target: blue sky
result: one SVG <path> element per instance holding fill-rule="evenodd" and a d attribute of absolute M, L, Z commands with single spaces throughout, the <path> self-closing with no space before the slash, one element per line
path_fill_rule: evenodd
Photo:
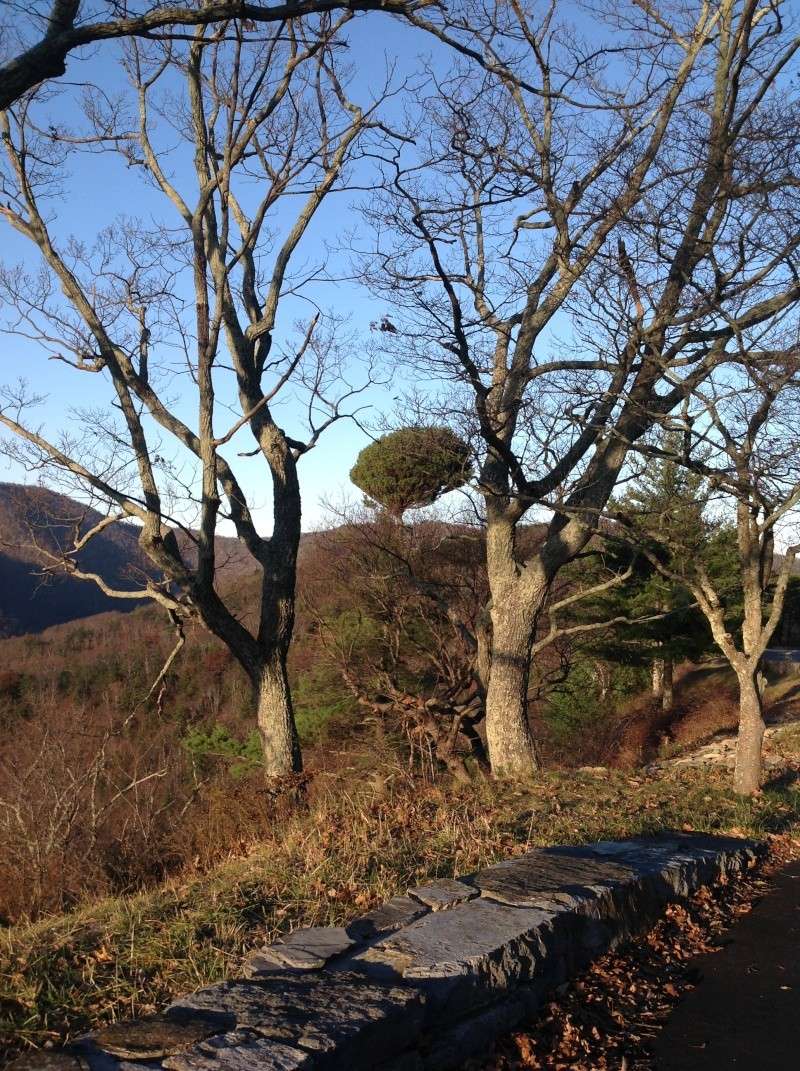
<path fill-rule="evenodd" d="M 71 159 L 63 197 L 56 206 L 52 230 L 62 240 L 73 234 L 89 244 L 102 228 L 113 224 L 120 215 L 174 221 L 173 211 L 161 194 L 144 188 L 138 169 L 129 169 L 117 154 L 78 155 Z M 48 357 L 47 349 L 4 332 L 0 339 L 0 384 L 26 378 L 33 393 L 47 396 L 35 418 L 51 438 L 70 425 L 70 411 L 107 407 L 111 395 L 110 386 L 98 376 L 82 374 Z M 417 55 L 430 55 L 430 41 L 393 18 L 369 16 L 355 19 L 351 26 L 351 56 L 358 66 L 350 94 L 358 101 L 384 82 L 387 64 L 397 63 L 398 72 L 417 70 Z M 369 440 L 354 424 L 344 421 L 328 431 L 318 447 L 301 460 L 305 530 L 315 527 L 325 519 L 321 498 L 358 497 L 347 477 L 357 453 Z M 323 255 L 326 242 L 335 244 L 359 221 L 355 203 L 364 195 L 343 193 L 331 198 L 321 209 L 299 251 L 300 259 L 312 261 Z M 348 313 L 350 333 L 369 342 L 369 323 L 388 311 L 385 302 L 373 300 L 359 284 L 346 282 L 316 292 L 322 303 Z M 70 57 L 64 83 L 94 82 L 107 86 L 122 78 L 118 45 L 106 44 L 87 53 Z M 269 530 L 269 478 L 263 462 L 238 460 L 231 452 L 245 488 L 251 491 L 262 528 Z M 39 260 L 32 246 L 0 220 L 0 257 L 4 264 L 35 268 Z M 373 389 L 368 397 L 374 408 L 361 417 L 377 426 L 381 413 L 391 413 L 394 398 L 411 384 L 396 377 L 384 387 Z M 70 122 L 75 98 L 61 94 L 46 106 L 53 123 Z M 0 479 L 31 482 L 37 478 L 0 456 Z M 296 318 L 305 312 L 305 307 L 287 305 L 279 319 L 279 329 L 288 335 Z M 297 416 L 289 404 L 280 412 L 283 425 L 289 432 Z M 191 421 L 193 400 L 187 397 L 180 414 Z M 225 430 L 227 415 L 221 414 L 216 431 Z M 7 321 L 8 310 L 0 310 L 0 320 Z M 358 378 L 357 360 L 350 371 Z M 252 443 L 240 438 L 242 450 Z"/>

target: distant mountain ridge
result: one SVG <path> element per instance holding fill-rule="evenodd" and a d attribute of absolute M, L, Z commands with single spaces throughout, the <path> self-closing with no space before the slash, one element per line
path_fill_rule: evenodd
<path fill-rule="evenodd" d="M 46 554 L 71 545 L 76 525 L 82 535 L 102 519 L 102 514 L 48 488 L 0 482 L 0 636 L 40 631 L 54 625 L 108 611 L 127 611 L 143 604 L 141 600 L 115 599 L 104 594 L 96 584 L 58 572 L 48 574 L 43 571 L 51 563 Z M 139 548 L 137 526 L 126 521 L 109 526 L 92 538 L 76 559 L 82 569 L 98 574 L 112 587 L 123 590 L 134 590 L 141 587 L 145 575 L 154 573 L 153 566 Z M 218 537 L 222 571 L 227 575 L 243 574 L 253 570 L 252 558 L 235 538 Z M 184 536 L 181 540 L 185 545 L 190 541 Z"/>

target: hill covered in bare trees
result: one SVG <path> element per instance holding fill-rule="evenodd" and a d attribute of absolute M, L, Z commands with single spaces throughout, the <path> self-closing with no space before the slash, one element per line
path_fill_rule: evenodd
<path fill-rule="evenodd" d="M 137 525 L 122 521 L 111 524 L 75 551 L 74 542 L 103 522 L 104 514 L 48 487 L 0 483 L 0 636 L 37 632 L 56 625 L 110 611 L 126 612 L 142 604 L 140 599 L 129 600 L 110 597 L 95 583 L 71 575 L 71 563 L 84 573 L 96 574 L 111 588 L 134 592 L 141 589 L 143 578 L 156 575 L 153 566 L 139 548 Z M 221 572 L 226 578 L 246 572 L 249 566 L 237 540 L 218 536 L 217 541 Z M 191 530 L 178 535 L 184 553 L 190 558 L 195 554 Z"/>

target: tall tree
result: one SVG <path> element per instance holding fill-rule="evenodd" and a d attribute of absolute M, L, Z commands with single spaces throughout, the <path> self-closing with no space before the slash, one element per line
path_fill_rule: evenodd
<path fill-rule="evenodd" d="M 107 508 L 103 521 L 75 537 L 75 553 L 98 532 L 126 517 L 140 525 L 139 543 L 163 580 L 150 580 L 138 591 L 109 594 L 159 600 L 174 618 L 196 617 L 227 645 L 251 679 L 268 774 L 277 775 L 300 769 L 301 758 L 286 671 L 286 657 L 294 622 L 296 561 L 301 527 L 298 463 L 362 389 L 344 383 L 335 323 L 312 314 L 293 335 L 278 318 L 286 292 L 302 292 L 309 268 L 293 276 L 289 267 L 315 214 L 331 192 L 343 188 L 345 174 L 378 124 L 375 102 L 364 108 L 351 101 L 338 72 L 337 46 L 351 13 L 265 28 L 253 42 L 238 23 L 194 30 L 187 41 L 128 45 L 125 61 L 131 94 L 123 103 L 89 99 L 86 130 L 47 125 L 35 96 L 1 114 L 3 218 L 39 254 L 39 270 L 7 265 L 0 275 L 0 290 L 11 312 L 5 328 L 34 339 L 81 376 L 101 376 L 111 385 L 112 408 L 80 413 L 59 441 L 36 428 L 25 388 L 6 388 L 0 406 L 0 422 L 19 438 L 18 458 L 32 467 L 67 476 Z M 57 236 L 50 221 L 50 196 L 63 194 L 65 165 L 71 152 L 98 148 L 120 152 L 146 185 L 162 194 L 170 215 L 150 225 L 126 218 L 94 240 Z M 231 522 L 262 580 L 257 621 L 249 628 L 218 587 L 217 528 L 221 519 Z M 247 433 L 272 485 L 272 534 L 260 533 L 232 451 L 240 442 Z M 290 390 L 305 399 L 306 426 L 292 435 L 279 424 L 274 409 Z M 84 575 L 69 552 L 63 562 L 73 575 Z"/>
<path fill-rule="evenodd" d="M 739 729 L 733 787 L 741 794 L 751 794 L 759 790 L 762 770 L 761 753 L 764 729 L 761 660 L 780 622 L 795 561 L 800 549 L 797 509 L 800 499 L 800 467 L 798 463 L 796 429 L 800 410 L 800 359 L 797 340 L 789 349 L 747 346 L 738 365 L 716 373 L 687 400 L 680 418 L 680 450 L 673 435 L 669 465 L 676 461 L 704 480 L 711 509 L 734 525 L 736 554 L 727 569 L 720 569 L 712 554 L 696 555 L 681 529 L 643 523 L 641 515 L 633 520 L 622 507 L 616 514 L 628 534 L 659 573 L 669 581 L 686 585 L 704 614 L 715 641 L 736 675 L 739 693 Z M 732 627 L 731 612 L 741 603 L 741 629 Z M 795 323 L 791 333 L 796 341 L 799 329 Z"/>
<path fill-rule="evenodd" d="M 646 559 L 641 558 L 635 579 L 619 591 L 618 597 L 632 616 L 652 615 L 652 619 L 619 636 L 620 646 L 628 658 L 651 665 L 653 694 L 666 712 L 672 708 L 674 667 L 676 662 L 689 658 L 697 659 L 713 645 L 704 616 L 683 584 L 673 582 L 654 569 Z M 704 558 L 713 529 L 704 516 L 704 481 L 700 475 L 686 470 L 670 455 L 645 465 L 636 481 L 630 484 L 622 500 L 625 511 L 644 532 L 656 530 L 670 536 L 677 536 L 685 554 Z M 673 436 L 666 436 L 665 447 L 667 451 L 677 446 Z M 677 571 L 682 571 L 681 562 L 670 561 Z"/>
<path fill-rule="evenodd" d="M 385 162 L 385 198 L 369 205 L 378 238 L 370 269 L 373 286 L 391 302 L 399 355 L 412 353 L 431 388 L 428 409 L 473 433 L 482 457 L 478 482 L 485 509 L 493 643 L 486 723 L 490 760 L 497 774 L 524 775 L 536 769 L 536 754 L 525 707 L 533 637 L 555 578 L 589 543 L 633 444 L 724 360 L 741 331 L 797 299 L 796 173 L 791 160 L 797 145 L 796 104 L 788 75 L 799 45 L 777 8 L 742 0 L 653 5 L 635 0 L 593 11 L 590 34 L 580 8 L 559 0 L 543 8 L 514 0 L 510 5 L 477 5 L 437 28 L 441 36 L 473 61 L 445 76 L 430 72 L 435 86 L 409 144 Z M 519 550 L 518 527 L 533 509 L 547 519 L 547 534 L 531 554 Z M 625 309 L 621 334 L 614 304 L 604 307 L 612 277 Z M 638 236 L 648 233 L 659 238 L 639 254 Z"/>

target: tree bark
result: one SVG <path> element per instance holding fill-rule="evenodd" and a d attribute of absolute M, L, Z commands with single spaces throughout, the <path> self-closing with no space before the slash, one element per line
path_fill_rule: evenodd
<path fill-rule="evenodd" d="M 495 776 L 516 778 L 528 776 L 537 771 L 539 764 L 528 720 L 527 702 L 531 647 L 533 632 L 531 616 L 521 605 L 525 600 L 521 592 L 516 598 L 507 600 L 500 609 L 495 601 L 492 608 L 493 638 L 491 668 L 486 697 L 486 739 L 491 769 Z"/>
<path fill-rule="evenodd" d="M 739 725 L 734 776 L 734 791 L 741 795 L 752 795 L 760 791 L 762 770 L 762 746 L 765 727 L 763 718 L 762 697 L 756 673 L 748 668 L 737 672 L 739 687 Z"/>
<path fill-rule="evenodd" d="M 478 685 L 485 700 L 491 672 L 492 638 L 491 633 L 491 618 L 490 605 L 482 609 L 476 622 L 475 631 L 476 648 L 475 669 Z"/>
<path fill-rule="evenodd" d="M 302 759 L 298 735 L 296 729 L 286 667 L 285 657 L 276 651 L 263 665 L 255 682 L 257 724 L 261 738 L 264 760 L 265 773 L 268 778 L 302 772 Z"/>
<path fill-rule="evenodd" d="M 674 675 L 674 666 L 673 659 L 669 657 L 663 660 L 663 666 L 661 696 L 661 705 L 663 711 L 668 712 L 672 710 L 674 699 L 673 679 Z"/>
<path fill-rule="evenodd" d="M 652 694 L 654 699 L 660 699 L 663 697 L 664 683 L 665 659 L 659 657 L 654 659 L 652 663 Z"/>

